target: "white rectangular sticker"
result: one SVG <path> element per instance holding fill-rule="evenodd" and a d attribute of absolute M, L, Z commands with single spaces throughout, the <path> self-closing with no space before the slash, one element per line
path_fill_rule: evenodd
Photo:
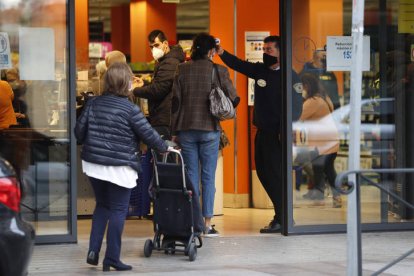
<path fill-rule="evenodd" d="M 352 44 L 353 44 L 351 36 L 327 36 L 327 71 L 351 71 L 352 53 Z M 370 71 L 370 36 L 363 36 L 363 50 L 362 71 Z"/>
<path fill-rule="evenodd" d="M 8 69 L 12 68 L 11 57 L 10 48 L 10 44 L 8 34 L 4 32 L 0 32 L 0 69 Z"/>
<path fill-rule="evenodd" d="M 28 28 L 24 27 L 19 29 L 19 34 L 20 72 L 22 80 L 55 80 L 55 41 L 54 30 L 51 28 Z"/>

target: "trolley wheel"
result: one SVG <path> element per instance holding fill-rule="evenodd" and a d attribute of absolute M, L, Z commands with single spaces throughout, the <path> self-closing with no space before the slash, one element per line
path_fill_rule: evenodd
<path fill-rule="evenodd" d="M 192 242 L 190 245 L 188 252 L 189 259 L 191 262 L 195 260 L 197 256 L 197 249 L 196 244 Z"/>
<path fill-rule="evenodd" d="M 144 256 L 146 257 L 150 257 L 152 253 L 153 247 L 153 241 L 151 239 L 147 239 L 144 246 Z"/>

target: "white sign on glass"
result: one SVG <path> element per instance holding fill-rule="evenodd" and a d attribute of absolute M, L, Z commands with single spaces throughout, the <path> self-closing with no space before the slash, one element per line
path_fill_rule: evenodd
<path fill-rule="evenodd" d="M 10 44 L 8 34 L 4 32 L 0 32 L 0 69 L 7 69 L 12 68 L 11 57 L 10 48 Z"/>
<path fill-rule="evenodd" d="M 352 51 L 352 36 L 327 36 L 327 71 L 351 71 Z M 363 36 L 363 52 L 362 71 L 370 71 L 370 36 Z"/>
<path fill-rule="evenodd" d="M 55 80 L 55 41 L 54 30 L 51 28 L 33 28 L 23 27 L 19 29 L 19 52 L 20 56 L 19 60 L 20 64 L 20 76 L 22 80 Z"/>

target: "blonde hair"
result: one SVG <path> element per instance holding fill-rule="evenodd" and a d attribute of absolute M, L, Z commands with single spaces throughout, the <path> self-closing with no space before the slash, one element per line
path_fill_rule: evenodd
<path fill-rule="evenodd" d="M 126 63 L 126 56 L 121 52 L 117 50 L 113 50 L 115 51 L 108 52 L 105 57 L 105 59 L 106 67 L 108 68 L 113 64 L 116 62 L 119 62 Z"/>
<path fill-rule="evenodd" d="M 96 66 L 95 66 L 98 77 L 101 79 L 104 74 L 106 71 L 107 70 L 106 63 L 105 61 L 101 61 L 97 63 Z"/>
<path fill-rule="evenodd" d="M 120 62 L 114 62 L 108 69 L 105 74 L 104 79 L 104 83 L 105 93 L 112 94 L 118 96 L 130 96 L 130 87 L 132 82 L 133 76 L 131 69 L 126 63 Z"/>

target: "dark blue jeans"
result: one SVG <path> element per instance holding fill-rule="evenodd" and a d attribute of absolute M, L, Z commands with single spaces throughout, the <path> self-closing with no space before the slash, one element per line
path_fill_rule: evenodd
<path fill-rule="evenodd" d="M 219 147 L 220 131 L 187 130 L 187 131 L 179 131 L 179 141 L 182 148 L 181 152 L 187 169 L 189 178 L 194 186 L 194 192 L 198 197 L 200 194 L 199 182 L 201 177 L 202 195 L 202 213 L 204 218 L 210 218 L 214 216 L 214 200 L 216 188 L 215 187 L 215 174 L 217 163 Z"/>
<path fill-rule="evenodd" d="M 130 199 L 131 189 L 125 188 L 107 181 L 100 180 L 95 178 L 89 177 L 91 183 L 95 194 L 96 202 L 96 206 L 93 214 L 92 223 L 92 227 L 90 237 L 89 250 L 100 252 L 101 247 L 106 227 L 108 227 L 106 236 L 107 246 L 105 258 L 114 261 L 116 264 L 120 259 L 121 245 L 121 238 L 127 213 Z"/>

